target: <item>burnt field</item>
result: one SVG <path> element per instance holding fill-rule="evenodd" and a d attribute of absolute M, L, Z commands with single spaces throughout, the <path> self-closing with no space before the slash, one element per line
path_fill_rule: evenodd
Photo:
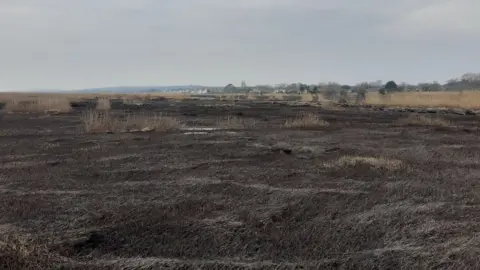
<path fill-rule="evenodd" d="M 270 103 L 203 101 L 163 101 L 137 105 L 112 105 L 111 114 L 162 113 L 179 120 L 184 126 L 168 132 L 85 132 L 82 120 L 86 105 L 76 104 L 72 112 L 55 114 L 33 113 L 4 113 L 0 126 L 0 269 L 340 269 L 478 269 L 480 265 L 480 180 L 480 116 L 467 115 L 417 116 L 405 112 L 375 111 L 359 108 L 327 108 Z M 300 113 L 315 117 L 313 125 L 291 124 Z"/>

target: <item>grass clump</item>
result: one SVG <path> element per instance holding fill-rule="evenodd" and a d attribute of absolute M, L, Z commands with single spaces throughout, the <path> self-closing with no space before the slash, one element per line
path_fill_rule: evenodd
<path fill-rule="evenodd" d="M 68 98 L 58 97 L 39 97 L 35 99 L 11 99 L 6 101 L 4 107 L 6 111 L 15 112 L 20 112 L 43 113 L 66 113 L 71 111 L 71 107 L 70 102 Z"/>
<path fill-rule="evenodd" d="M 104 132 L 108 133 L 131 132 L 136 132 L 141 131 L 146 132 L 150 131 L 163 132 L 168 132 L 180 129 L 184 126 L 178 119 L 171 117 L 160 115 L 155 115 L 151 116 L 147 115 L 135 115 L 117 116 L 108 111 L 89 110 L 83 114 L 81 120 L 82 120 L 85 132 L 90 133 L 99 133 Z"/>
<path fill-rule="evenodd" d="M 378 93 L 369 92 L 366 96 L 366 104 L 374 105 L 389 106 L 416 107 L 432 107 L 459 108 L 476 109 L 480 108 L 480 91 L 463 91 L 459 92 L 455 91 L 442 91 L 440 92 L 400 92 L 390 93 L 384 96 Z"/>
<path fill-rule="evenodd" d="M 84 127 L 84 131 L 88 133 L 109 132 L 118 132 L 120 128 L 120 124 L 119 119 L 109 112 L 94 110 L 88 110 L 82 114 L 81 118 Z"/>
<path fill-rule="evenodd" d="M 285 120 L 284 128 L 288 128 L 309 129 L 313 129 L 323 127 L 328 127 L 330 124 L 326 121 L 322 119 L 317 115 L 313 113 L 303 113 L 293 118 Z"/>
<path fill-rule="evenodd" d="M 176 118 L 162 115 L 159 114 L 155 115 L 128 115 L 125 119 L 125 131 L 147 131 L 168 132 L 178 130 L 182 128 L 183 126 L 182 122 Z"/>
<path fill-rule="evenodd" d="M 22 270 L 35 269 L 51 269 L 56 265 L 61 262 L 58 257 L 48 251 L 46 247 L 42 246 L 30 241 L 31 242 L 20 240 L 17 236 L 8 235 L 7 237 L 3 237 L 0 240 L 0 269 Z"/>
<path fill-rule="evenodd" d="M 453 125 L 450 121 L 443 119 L 439 117 L 434 117 L 422 115 L 414 114 L 412 114 L 407 117 L 402 119 L 398 119 L 398 123 L 402 125 L 426 126 L 445 128 Z"/>
<path fill-rule="evenodd" d="M 99 98 L 98 100 L 97 98 L 97 102 L 96 109 L 99 110 L 110 110 L 111 108 L 111 103 L 109 98 Z"/>
<path fill-rule="evenodd" d="M 401 160 L 391 159 L 383 157 L 375 157 L 353 156 L 343 156 L 338 159 L 332 162 L 326 164 L 326 167 L 353 167 L 359 165 L 366 165 L 376 169 L 398 170 L 403 168 L 404 164 Z"/>
<path fill-rule="evenodd" d="M 248 119 L 240 117 L 233 115 L 229 115 L 224 119 L 219 119 L 217 123 L 218 128 L 225 129 L 252 129 L 256 127 L 257 123 L 254 119 Z"/>

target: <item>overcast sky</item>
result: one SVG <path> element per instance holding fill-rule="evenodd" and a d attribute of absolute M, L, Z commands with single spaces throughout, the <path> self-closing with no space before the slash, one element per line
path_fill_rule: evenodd
<path fill-rule="evenodd" d="M 267 84 L 298 82 L 311 83 L 334 81 L 342 83 L 393 79 L 398 82 L 443 81 L 467 72 L 480 72 L 480 0 L 474 0 L 252 0 L 0 0 L 0 90 L 65 89 L 126 85 L 167 85 L 190 84 L 216 85 L 237 84 L 243 79 L 249 84 Z"/>

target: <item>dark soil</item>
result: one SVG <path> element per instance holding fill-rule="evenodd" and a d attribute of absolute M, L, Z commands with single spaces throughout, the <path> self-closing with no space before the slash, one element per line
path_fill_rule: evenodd
<path fill-rule="evenodd" d="M 409 113 L 365 110 L 358 108 L 341 108 L 330 110 L 314 107 L 296 107 L 278 103 L 260 104 L 245 101 L 234 103 L 210 101 L 156 101 L 144 106 L 118 107 L 118 111 L 166 112 L 170 116 L 176 116 L 192 127 L 213 127 L 225 117 L 233 115 L 256 123 L 254 128 L 236 130 L 180 131 L 168 134 L 154 133 L 87 134 L 82 131 L 80 115 L 85 106 L 77 105 L 74 112 L 60 115 L 6 114 L 0 123 L 0 235 L 6 248 L 0 251 L 0 268 L 13 269 L 199 269 L 480 269 L 480 150 L 479 133 L 480 116 L 446 115 L 441 117 L 451 121 L 453 127 L 401 126 L 396 121 Z M 312 130 L 282 129 L 285 119 L 301 112 L 317 113 L 331 125 Z"/>

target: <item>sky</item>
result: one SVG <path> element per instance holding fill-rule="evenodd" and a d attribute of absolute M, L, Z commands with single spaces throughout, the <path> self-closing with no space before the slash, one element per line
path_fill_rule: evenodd
<path fill-rule="evenodd" d="M 436 80 L 441 82 L 468 72 L 480 72 L 480 15 L 480 1 L 476 0 L 270 0 L 14 0 L 0 0 L 0 90 L 75 89 L 110 86 L 173 85 L 196 84 L 214 86 L 222 86 L 232 83 L 238 85 L 244 79 L 248 85 L 260 84 L 337 82 L 350 84 L 377 80 L 416 83 Z"/>

